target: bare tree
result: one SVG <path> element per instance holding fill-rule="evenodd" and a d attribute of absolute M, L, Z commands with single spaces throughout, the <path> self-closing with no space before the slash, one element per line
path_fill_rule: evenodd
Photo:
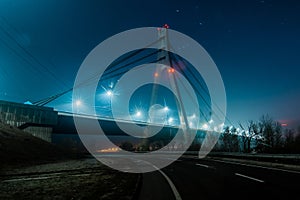
<path fill-rule="evenodd" d="M 296 137 L 294 130 L 288 129 L 285 130 L 284 146 L 285 150 L 287 153 L 291 153 L 293 150 L 295 142 L 295 137 L 296 139 L 295 135 Z"/>
<path fill-rule="evenodd" d="M 242 133 L 241 137 L 243 145 L 243 151 L 248 153 L 251 152 L 251 145 L 253 141 L 257 141 L 258 136 L 261 134 L 259 127 L 259 125 L 252 120 L 250 120 L 247 125 L 247 126 L 246 130 L 243 125 L 240 122 L 239 124 L 242 130 L 241 135 Z"/>
<path fill-rule="evenodd" d="M 260 130 L 265 141 L 264 146 L 267 147 L 266 151 L 271 152 L 276 152 L 281 151 L 282 145 L 282 129 L 280 123 L 279 123 L 275 121 L 268 115 L 263 115 L 260 120 L 259 126 L 260 128 Z"/>
<path fill-rule="evenodd" d="M 274 122 L 273 128 L 274 130 L 274 146 L 273 148 L 278 151 L 282 151 L 281 150 L 283 147 L 283 137 L 281 124 L 278 122 Z"/>
<path fill-rule="evenodd" d="M 223 143 L 223 148 L 222 148 L 224 151 L 235 152 L 239 151 L 239 143 L 238 139 L 237 130 L 235 127 L 230 127 L 226 126 L 221 137 L 221 139 Z"/>
<path fill-rule="evenodd" d="M 294 153 L 300 153 L 300 125 L 297 130 L 297 132 L 295 136 L 295 144 Z"/>

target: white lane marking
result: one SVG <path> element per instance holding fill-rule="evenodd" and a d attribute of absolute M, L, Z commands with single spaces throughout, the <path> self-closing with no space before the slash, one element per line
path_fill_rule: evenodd
<path fill-rule="evenodd" d="M 51 178 L 55 178 L 59 176 L 52 176 L 50 177 L 40 177 L 26 178 L 12 179 L 1 181 L 4 182 L 12 182 L 25 181 L 38 180 L 42 180 Z"/>
<path fill-rule="evenodd" d="M 178 191 L 173 183 L 169 177 L 161 170 L 157 167 L 151 163 L 143 160 L 140 160 L 140 162 L 143 162 L 151 166 L 155 169 L 160 172 L 167 181 L 171 189 L 176 200 L 182 200 L 182 199 Z"/>
<path fill-rule="evenodd" d="M 184 160 L 177 159 L 179 160 L 175 160 L 178 162 L 182 162 Z"/>
<path fill-rule="evenodd" d="M 207 165 L 197 163 L 196 165 L 199 166 L 207 168 L 209 168 L 209 166 Z"/>
<path fill-rule="evenodd" d="M 283 169 L 268 167 L 261 166 L 257 165 L 249 164 L 240 163 L 229 161 L 225 161 L 214 159 L 210 159 L 217 162 L 220 162 L 233 164 L 246 166 L 251 167 L 263 168 L 264 169 L 274 170 L 286 172 L 292 173 L 296 173 L 300 174 L 300 171 L 296 171 Z"/>
<path fill-rule="evenodd" d="M 176 200 L 182 200 L 182 199 L 174 184 L 173 183 L 167 175 L 159 169 L 158 171 L 163 175 L 169 184 L 172 190 Z"/>
<path fill-rule="evenodd" d="M 170 186 L 176 200 L 182 200 L 182 199 L 178 191 L 173 183 L 170 179 L 163 171 L 156 167 L 157 166 L 151 165 L 160 172 L 164 177 L 167 181 L 169 185 Z"/>
<path fill-rule="evenodd" d="M 88 176 L 92 174 L 75 174 L 70 176 L 77 177 Z"/>
<path fill-rule="evenodd" d="M 54 178 L 58 178 L 62 176 L 44 176 L 42 177 L 33 177 L 21 178 L 11 179 L 1 181 L 3 182 L 11 182 L 26 181 L 41 180 L 49 179 Z M 68 174 L 68 176 L 78 177 L 83 176 L 88 176 L 92 174 Z"/>
<path fill-rule="evenodd" d="M 263 183 L 265 181 L 258 179 L 254 178 L 249 176 L 243 175 L 244 174 L 235 173 L 235 175 L 246 178 L 252 180 Z"/>

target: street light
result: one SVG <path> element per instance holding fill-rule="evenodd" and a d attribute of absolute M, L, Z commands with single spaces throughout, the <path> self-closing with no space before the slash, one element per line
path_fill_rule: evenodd
<path fill-rule="evenodd" d="M 141 111 L 137 111 L 135 115 L 137 116 L 135 117 L 140 117 L 142 115 Z"/>
<path fill-rule="evenodd" d="M 75 102 L 76 108 L 76 112 L 78 115 L 79 111 L 79 107 L 83 106 L 82 105 L 82 101 L 80 100 L 76 100 Z"/>
<path fill-rule="evenodd" d="M 170 125 L 174 120 L 171 116 L 168 120 L 168 124 Z"/>
<path fill-rule="evenodd" d="M 168 106 L 166 106 L 162 109 L 167 112 L 168 110 L 169 112 L 169 110 Z"/>
<path fill-rule="evenodd" d="M 208 124 L 207 125 L 206 123 L 202 125 L 202 129 L 207 130 L 208 130 L 209 127 Z"/>
<path fill-rule="evenodd" d="M 109 97 L 113 96 L 113 92 L 111 90 L 107 90 L 106 93 L 107 96 Z"/>
<path fill-rule="evenodd" d="M 75 105 L 76 103 L 77 108 L 78 107 L 82 104 L 81 100 L 76 100 Z"/>

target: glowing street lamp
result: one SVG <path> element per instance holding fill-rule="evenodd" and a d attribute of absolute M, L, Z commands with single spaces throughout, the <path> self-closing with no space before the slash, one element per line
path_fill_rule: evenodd
<path fill-rule="evenodd" d="M 141 117 L 142 116 L 142 112 L 141 111 L 137 111 L 135 115 L 137 116 L 135 117 Z"/>
<path fill-rule="evenodd" d="M 109 97 L 113 96 L 113 92 L 111 90 L 107 90 L 106 93 L 107 96 Z"/>
<path fill-rule="evenodd" d="M 168 106 L 166 106 L 162 109 L 167 112 L 168 110 L 169 112 L 169 110 Z"/>
<path fill-rule="evenodd" d="M 208 130 L 209 127 L 208 124 L 207 125 L 206 123 L 202 125 L 202 129 L 207 130 Z"/>
<path fill-rule="evenodd" d="M 75 101 L 76 109 L 76 113 L 79 113 L 79 109 L 82 105 L 82 101 L 81 100 L 77 100 Z"/>
<path fill-rule="evenodd" d="M 75 104 L 78 108 L 81 104 L 82 106 L 82 104 L 81 100 L 76 100 Z"/>
<path fill-rule="evenodd" d="M 171 116 L 168 120 L 168 124 L 171 124 L 174 120 Z"/>

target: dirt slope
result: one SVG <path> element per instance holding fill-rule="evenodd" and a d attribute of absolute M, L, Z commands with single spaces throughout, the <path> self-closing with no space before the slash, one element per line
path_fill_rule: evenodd
<path fill-rule="evenodd" d="M 28 165 L 32 164 L 41 163 L 64 159 L 71 157 L 71 153 L 67 151 L 57 147 L 52 144 L 30 135 L 30 134 L 20 130 L 19 129 L 0 122 L 0 172 L 4 167 L 17 165 L 18 166 Z"/>

